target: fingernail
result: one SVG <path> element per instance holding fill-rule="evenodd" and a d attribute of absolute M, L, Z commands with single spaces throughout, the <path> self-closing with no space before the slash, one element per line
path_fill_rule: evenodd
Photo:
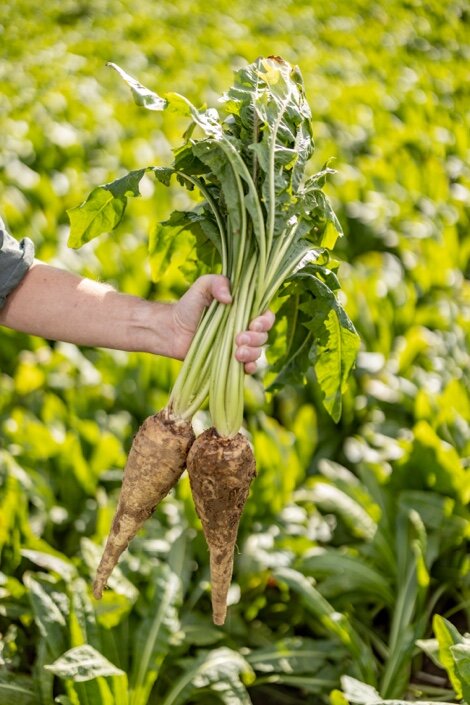
<path fill-rule="evenodd" d="M 249 336 L 246 334 L 240 334 L 238 338 L 238 344 L 241 345 L 248 344 L 249 342 Z"/>

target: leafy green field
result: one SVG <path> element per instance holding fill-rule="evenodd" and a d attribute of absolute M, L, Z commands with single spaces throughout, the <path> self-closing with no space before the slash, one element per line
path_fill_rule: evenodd
<path fill-rule="evenodd" d="M 434 702 L 470 701 L 470 638 L 462 636 L 470 627 L 470 276 L 470 102 L 468 78 L 470 11 L 465 0 L 368 2 L 361 0 L 274 2 L 168 0 L 62 0 L 36 6 L 27 0 L 5 0 L 0 7 L 0 212 L 16 237 L 31 236 L 42 259 L 110 283 L 129 293 L 168 300 L 188 288 L 181 268 L 187 252 L 157 282 L 151 279 L 146 237 L 154 224 L 188 201 L 180 189 L 165 189 L 144 178 L 143 197 L 132 201 L 120 229 L 75 251 L 67 249 L 67 209 L 79 204 L 93 187 L 146 164 L 168 165 L 185 124 L 178 117 L 139 110 L 105 61 L 114 61 L 158 92 L 179 91 L 198 105 L 209 104 L 232 83 L 232 70 L 262 55 L 280 55 L 301 68 L 312 113 L 316 152 L 310 166 L 316 171 L 332 156 L 337 173 L 327 187 L 346 234 L 337 248 L 344 304 L 361 337 L 362 349 L 343 401 L 343 415 L 336 425 L 322 408 L 317 381 L 274 395 L 263 394 L 263 372 L 246 382 L 246 423 L 255 451 L 259 469 L 241 525 L 229 616 L 223 630 L 211 625 L 207 551 L 185 477 L 131 545 L 101 602 L 91 598 L 91 582 L 113 513 L 127 451 L 140 422 L 165 404 L 180 364 L 166 359 L 51 343 L 3 329 L 0 334 L 0 704 L 137 705 L 375 703 L 400 699 Z M 271 335 L 272 347 L 283 341 L 281 324 Z"/>

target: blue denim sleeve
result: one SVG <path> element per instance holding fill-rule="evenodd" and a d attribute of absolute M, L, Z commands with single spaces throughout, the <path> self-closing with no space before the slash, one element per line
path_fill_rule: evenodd
<path fill-rule="evenodd" d="M 29 237 L 17 242 L 7 231 L 3 222 L 0 217 L 0 308 L 4 306 L 8 295 L 20 282 L 33 262 L 34 256 L 34 246 Z"/>

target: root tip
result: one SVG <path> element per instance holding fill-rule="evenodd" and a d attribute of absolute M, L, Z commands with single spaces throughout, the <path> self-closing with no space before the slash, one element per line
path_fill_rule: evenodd
<path fill-rule="evenodd" d="M 102 583 L 98 581 L 95 581 L 93 585 L 93 594 L 95 598 L 95 599 L 99 600 L 102 598 L 103 588 L 104 587 Z"/>
<path fill-rule="evenodd" d="M 223 610 L 218 610 L 213 612 L 213 623 L 218 626 L 223 626 L 225 622 L 227 610 L 225 609 L 221 609 Z"/>

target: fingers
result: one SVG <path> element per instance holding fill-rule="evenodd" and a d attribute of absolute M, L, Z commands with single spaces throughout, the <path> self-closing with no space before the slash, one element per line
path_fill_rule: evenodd
<path fill-rule="evenodd" d="M 275 316 L 273 312 L 269 310 L 251 321 L 247 330 L 240 333 L 236 336 L 236 346 L 235 357 L 239 362 L 244 363 L 245 372 L 252 375 L 256 370 L 256 362 L 261 354 L 261 349 L 268 339 L 268 332 L 274 324 Z M 228 278 L 222 275 L 208 274 L 199 277 L 185 296 L 190 292 L 192 297 L 199 297 L 201 310 L 210 304 L 213 299 L 225 304 L 231 303 L 230 282 Z"/>
<path fill-rule="evenodd" d="M 235 352 L 235 356 L 238 361 L 244 363 L 244 369 L 247 374 L 253 374 L 257 370 L 256 360 L 258 360 L 262 352 L 261 347 L 251 347 L 247 345 L 238 346 Z"/>
<path fill-rule="evenodd" d="M 258 360 L 262 352 L 261 348 L 268 341 L 268 332 L 274 324 L 275 316 L 272 311 L 267 311 L 252 321 L 249 326 L 249 330 L 239 333 L 236 337 L 237 348 L 235 354 L 237 360 L 244 363 L 245 371 L 248 374 L 253 374 L 256 370 L 256 360 Z"/>
<path fill-rule="evenodd" d="M 268 335 L 267 332 L 261 332 L 245 331 L 236 335 L 236 344 L 239 346 L 246 346 L 254 348 L 260 347 L 266 343 L 268 339 Z"/>
<path fill-rule="evenodd" d="M 269 310 L 264 313 L 251 321 L 249 328 L 250 331 L 256 331 L 260 332 L 263 331 L 267 332 L 271 329 L 274 323 L 275 319 L 275 314 Z"/>

